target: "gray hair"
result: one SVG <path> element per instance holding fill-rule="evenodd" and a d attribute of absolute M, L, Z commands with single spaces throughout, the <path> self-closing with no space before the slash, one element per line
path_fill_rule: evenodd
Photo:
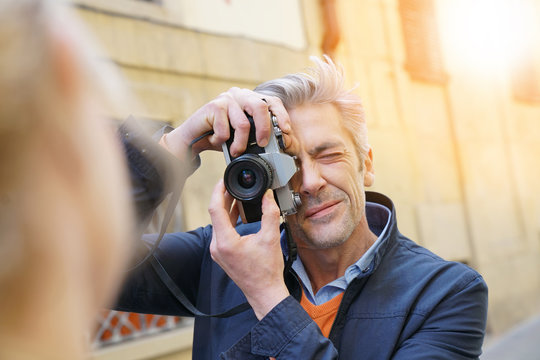
<path fill-rule="evenodd" d="M 363 160 L 369 151 L 369 147 L 367 135 L 367 127 L 364 116 L 364 110 L 360 98 L 353 93 L 351 89 L 346 89 L 344 84 L 345 80 L 342 67 L 336 65 L 327 55 L 322 59 L 313 56 L 309 58 L 315 63 L 315 67 L 309 67 L 305 73 L 290 74 L 280 78 L 268 81 L 256 87 L 255 92 L 280 98 L 286 109 L 291 109 L 304 104 L 333 104 L 343 116 L 343 126 L 354 141 L 359 158 Z"/>

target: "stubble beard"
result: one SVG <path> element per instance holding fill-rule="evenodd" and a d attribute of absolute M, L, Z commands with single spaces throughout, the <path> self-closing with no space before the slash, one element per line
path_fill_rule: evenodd
<path fill-rule="evenodd" d="M 301 200 L 307 205 L 301 209 L 296 217 L 297 221 L 290 222 L 292 235 L 297 242 L 302 242 L 310 248 L 317 249 L 327 249 L 339 246 L 345 243 L 350 237 L 360 222 L 360 214 L 352 208 L 349 197 L 344 193 L 340 191 L 334 191 L 333 193 L 315 198 L 309 198 Z M 316 220 L 304 219 L 304 209 L 308 208 L 316 204 L 324 203 L 328 199 L 340 199 L 339 207 L 345 207 L 345 209 L 339 209 L 340 213 L 333 213 Z"/>

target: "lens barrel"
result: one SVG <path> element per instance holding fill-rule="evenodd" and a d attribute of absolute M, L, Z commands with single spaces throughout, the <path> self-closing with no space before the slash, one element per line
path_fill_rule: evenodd
<path fill-rule="evenodd" d="M 225 186 L 227 190 L 235 199 L 246 202 L 259 200 L 271 185 L 273 179 L 272 168 L 266 161 L 257 155 L 253 154 L 244 154 L 230 162 L 225 170 L 224 179 Z"/>

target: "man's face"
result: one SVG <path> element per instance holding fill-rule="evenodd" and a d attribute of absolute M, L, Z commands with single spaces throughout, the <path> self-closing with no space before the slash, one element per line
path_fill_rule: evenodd
<path fill-rule="evenodd" d="M 364 185 L 371 186 L 372 174 L 371 152 L 367 159 L 360 159 L 351 138 L 342 125 L 342 116 L 332 104 L 306 104 L 289 110 L 295 140 L 290 149 L 291 154 L 296 155 L 300 169 L 291 181 L 294 190 L 300 194 L 302 202 L 297 214 L 287 217 L 292 233 L 299 246 L 316 249 L 323 249 L 335 247 L 345 243 L 357 228 L 365 212 L 365 204 Z"/>

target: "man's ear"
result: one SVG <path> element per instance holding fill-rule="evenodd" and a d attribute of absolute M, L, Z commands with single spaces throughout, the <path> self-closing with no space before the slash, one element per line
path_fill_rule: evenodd
<path fill-rule="evenodd" d="M 364 160 L 363 172 L 364 170 L 364 186 L 368 187 L 373 185 L 375 177 L 374 172 L 373 159 L 373 155 L 372 150 L 370 147 L 368 152 L 364 157 L 363 162 Z"/>

